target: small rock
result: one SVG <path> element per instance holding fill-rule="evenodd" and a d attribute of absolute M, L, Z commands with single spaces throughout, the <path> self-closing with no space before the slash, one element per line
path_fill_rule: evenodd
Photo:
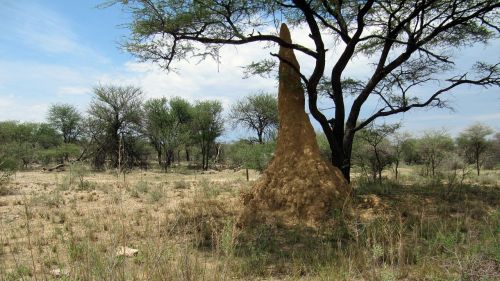
<path fill-rule="evenodd" d="M 139 251 L 138 249 L 128 248 L 130 247 L 119 246 L 117 250 L 116 256 L 120 256 L 131 257 L 137 255 L 137 254 Z"/>
<path fill-rule="evenodd" d="M 62 270 L 59 268 L 54 268 L 56 269 L 52 269 L 50 272 L 51 275 L 57 278 L 64 276 L 62 275 L 67 275 L 69 274 L 68 270 L 64 269 L 66 270 Z"/>

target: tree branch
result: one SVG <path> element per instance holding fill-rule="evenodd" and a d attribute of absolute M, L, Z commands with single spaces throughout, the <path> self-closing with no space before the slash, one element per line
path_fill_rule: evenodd
<path fill-rule="evenodd" d="M 371 116 L 367 119 L 357 125 L 354 129 L 354 131 L 358 131 L 362 129 L 379 117 L 383 117 L 399 113 L 405 112 L 413 108 L 420 108 L 428 106 L 433 102 L 438 102 L 433 106 L 443 106 L 442 102 L 439 98 L 439 96 L 453 89 L 458 86 L 467 84 L 472 85 L 478 85 L 486 87 L 491 86 L 500 86 L 500 77 L 497 72 L 498 63 L 491 67 L 491 71 L 485 77 L 475 80 L 471 79 L 467 79 L 467 74 L 464 74 L 457 78 L 451 78 L 446 81 L 452 82 L 452 84 L 445 88 L 441 89 L 437 91 L 428 98 L 425 102 L 421 103 L 414 103 L 409 105 L 403 106 L 386 111 L 387 107 L 382 108 L 376 113 Z"/>

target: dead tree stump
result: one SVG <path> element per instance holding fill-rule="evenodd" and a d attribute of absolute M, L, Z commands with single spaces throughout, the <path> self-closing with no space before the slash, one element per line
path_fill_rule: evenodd
<path fill-rule="evenodd" d="M 267 168 L 250 193 L 243 196 L 244 209 L 239 221 L 243 224 L 259 221 L 279 220 L 284 223 L 304 222 L 313 224 L 326 218 L 334 208 L 342 208 L 348 195 L 350 188 L 339 169 L 321 157 L 314 130 L 304 109 L 305 103 L 304 90 L 301 84 L 300 76 L 297 72 L 299 65 L 292 49 L 280 47 L 279 86 L 278 98 L 279 120 L 280 121 L 276 149 L 274 156 Z M 284 23 L 280 31 L 280 38 L 291 43 L 290 32 Z"/>

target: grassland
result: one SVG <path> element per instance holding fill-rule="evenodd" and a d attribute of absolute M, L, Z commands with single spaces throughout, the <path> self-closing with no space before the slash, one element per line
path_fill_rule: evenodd
<path fill-rule="evenodd" d="M 18 172 L 0 191 L 0 280 L 385 280 L 500 280 L 500 202 L 499 174 L 494 171 L 460 185 L 432 182 L 417 176 L 410 169 L 403 172 L 401 183 L 357 184 L 351 210 L 332 212 L 331 219 L 318 229 L 305 226 L 288 226 L 278 223 L 240 228 L 236 223 L 240 207 L 240 193 L 248 190 L 259 175 L 251 171 L 249 183 L 243 170 L 202 173 L 186 170 L 170 173 L 135 171 L 119 177 L 112 173 L 85 173 L 80 177 L 71 171 L 49 173 L 35 172 Z M 138 249 L 138 253 L 130 257 L 118 256 L 117 249 L 122 246 Z"/>

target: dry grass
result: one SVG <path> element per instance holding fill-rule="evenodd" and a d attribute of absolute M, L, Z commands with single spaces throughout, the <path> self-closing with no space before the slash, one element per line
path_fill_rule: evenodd
<path fill-rule="evenodd" d="M 79 179 L 71 179 L 68 172 L 56 173 L 24 172 L 14 176 L 0 197 L 0 280 L 270 280 L 498 280 L 500 260 L 500 219 L 498 179 L 496 173 L 487 173 L 489 185 L 483 186 L 464 186 L 451 192 L 443 192 L 446 186 L 405 185 L 363 186 L 358 189 L 351 214 L 334 212 L 321 229 L 314 229 L 303 226 L 289 227 L 279 223 L 242 228 L 235 227 L 240 208 L 239 193 L 248 190 L 252 183 L 246 182 L 244 172 L 223 171 L 203 174 L 183 173 L 134 172 L 118 179 L 113 173 L 86 174 L 83 185 Z M 120 245 L 138 249 L 139 253 L 132 257 L 116 257 L 116 250 Z M 55 277 L 54 269 L 61 269 L 61 276 Z M 250 179 L 255 180 L 259 175 L 253 172 Z"/>

